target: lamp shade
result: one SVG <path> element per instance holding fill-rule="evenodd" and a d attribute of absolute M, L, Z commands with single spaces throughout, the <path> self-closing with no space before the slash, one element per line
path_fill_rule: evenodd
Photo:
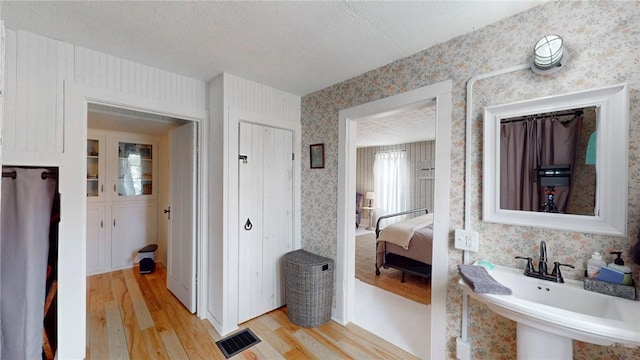
<path fill-rule="evenodd" d="M 366 195 L 366 199 L 371 200 L 375 200 L 375 193 L 373 192 L 367 192 Z"/>

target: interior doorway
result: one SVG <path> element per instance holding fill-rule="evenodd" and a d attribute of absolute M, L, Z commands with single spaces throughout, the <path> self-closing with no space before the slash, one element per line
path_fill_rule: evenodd
<path fill-rule="evenodd" d="M 375 233 L 355 237 L 355 300 L 358 305 L 352 322 L 420 358 L 428 358 L 429 344 L 428 338 L 431 296 L 430 291 L 430 277 L 432 237 L 431 222 L 433 217 L 415 209 L 426 209 L 433 214 L 434 177 L 426 178 L 422 173 L 424 167 L 433 168 L 435 144 L 435 104 L 431 99 L 353 120 L 357 123 L 356 145 L 357 149 L 356 191 L 369 197 L 367 209 L 373 230 L 383 229 L 395 223 L 403 223 L 410 218 L 414 221 L 425 218 L 419 222 L 420 229 L 415 232 L 406 249 L 401 249 L 392 243 L 378 242 Z M 396 258 L 403 260 L 394 261 L 390 267 L 386 264 Z M 405 215 L 394 214 L 416 211 Z"/>
<path fill-rule="evenodd" d="M 198 169 L 196 249 L 199 279 L 199 283 L 196 297 L 199 304 L 206 304 L 207 259 L 203 254 L 207 254 L 207 229 L 208 210 L 203 201 L 209 197 L 206 188 L 209 161 L 207 136 L 208 132 L 208 110 L 152 100 L 139 96 L 80 84 L 64 82 L 64 152 L 60 157 L 60 193 L 64 200 L 61 205 L 61 211 L 71 221 L 60 221 L 60 236 L 67 240 L 59 245 L 59 277 L 65 279 L 66 286 L 59 289 L 60 300 L 58 304 L 59 332 L 59 353 L 72 357 L 83 357 L 86 350 L 87 303 L 86 258 L 86 220 L 87 212 L 86 189 L 87 109 L 89 104 L 98 104 L 148 113 L 178 118 L 199 123 L 198 142 L 200 156 L 197 163 Z M 205 306 L 198 306 L 197 316 L 202 319 L 206 316 Z"/>
<path fill-rule="evenodd" d="M 363 282 L 424 305 L 430 305 L 430 276 L 432 233 L 430 221 L 432 217 L 424 215 L 433 213 L 435 142 L 435 102 L 425 101 L 356 120 L 357 124 L 356 204 L 360 205 L 364 198 L 364 205 L 356 209 L 356 278 Z M 415 228 L 420 230 L 411 240 L 407 249 L 402 249 L 386 243 L 378 243 L 375 231 L 379 219 L 381 229 L 397 221 L 424 217 Z M 394 254 L 389 257 L 390 262 L 396 254 L 402 256 L 397 264 L 386 263 L 387 253 Z M 398 217 L 392 214 L 407 211 L 414 211 Z M 358 215 L 362 218 L 358 227 Z"/>
<path fill-rule="evenodd" d="M 448 250 L 449 214 L 450 166 L 451 109 L 451 81 L 450 80 L 340 111 L 340 126 L 338 192 L 338 232 L 337 263 L 336 318 L 345 324 L 356 320 L 356 285 L 354 273 L 355 243 L 355 230 L 352 224 L 355 211 L 355 202 L 351 200 L 355 191 L 355 176 L 357 120 L 375 114 L 426 101 L 434 101 L 436 105 L 436 138 L 444 141 L 437 141 L 435 166 L 438 170 L 435 180 L 434 209 L 433 243 L 432 286 L 432 301 L 430 319 L 430 339 L 424 339 L 433 345 L 419 352 L 426 358 L 445 358 L 446 286 Z"/>
<path fill-rule="evenodd" d="M 167 268 L 167 287 L 191 313 L 196 311 L 195 287 L 196 263 L 194 255 L 196 212 L 194 208 L 197 182 L 197 152 L 194 139 L 197 132 L 197 123 L 182 119 L 98 104 L 88 103 L 87 124 L 92 157 L 88 150 L 87 171 L 87 184 L 96 196 L 87 191 L 88 201 L 87 210 L 88 222 L 87 247 L 87 264 L 95 257 L 104 265 L 96 273 L 110 272 L 128 267 L 141 260 L 135 256 L 137 251 L 147 245 L 158 245 L 159 249 L 153 257 Z M 97 209 L 101 217 L 88 216 Z M 97 147 L 96 142 L 107 143 Z"/>

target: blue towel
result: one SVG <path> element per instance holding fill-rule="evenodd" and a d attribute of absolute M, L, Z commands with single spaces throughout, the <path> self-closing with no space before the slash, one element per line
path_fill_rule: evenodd
<path fill-rule="evenodd" d="M 595 165 L 597 157 L 596 153 L 597 145 L 596 146 L 597 140 L 597 136 L 595 130 L 590 136 L 588 141 L 585 158 L 585 164 L 588 165 Z"/>
<path fill-rule="evenodd" d="M 464 280 L 471 288 L 474 292 L 479 293 L 501 295 L 512 295 L 512 290 L 504 286 L 491 277 L 485 268 L 481 266 L 460 264 L 458 268 L 459 273 Z"/>

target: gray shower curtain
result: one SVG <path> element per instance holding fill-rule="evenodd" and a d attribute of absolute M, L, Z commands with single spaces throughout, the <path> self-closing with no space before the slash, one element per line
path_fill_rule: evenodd
<path fill-rule="evenodd" d="M 0 295 L 0 359 L 42 359 L 43 325 L 43 311 L 45 295 L 51 209 L 55 190 L 55 179 L 42 180 L 41 175 L 45 169 L 3 168 L 3 172 L 16 171 L 16 179 L 3 177 L 0 216 Z"/>
<path fill-rule="evenodd" d="M 500 165 L 500 209 L 539 211 L 542 204 L 546 201 L 544 189 L 535 182 L 535 170 L 543 165 L 570 165 L 573 172 L 583 119 L 581 115 L 567 122 L 561 122 L 555 117 L 540 118 L 515 121 L 501 124 Z M 569 199 L 570 187 L 555 187 L 556 192 L 554 200 L 560 213 L 564 213 Z"/>

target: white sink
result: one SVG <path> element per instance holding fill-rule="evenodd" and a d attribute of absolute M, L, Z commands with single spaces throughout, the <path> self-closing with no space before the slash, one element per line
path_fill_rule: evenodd
<path fill-rule="evenodd" d="M 518 323 L 518 359 L 526 359 L 529 352 L 535 351 L 535 358 L 540 358 L 542 349 L 547 349 L 557 358 L 572 358 L 571 339 L 606 346 L 615 344 L 631 347 L 640 347 L 640 302 L 615 297 L 584 290 L 582 281 L 566 279 L 563 284 L 533 278 L 523 275 L 523 270 L 499 266 L 495 266 L 494 270 L 488 270 L 491 276 L 499 282 L 513 291 L 512 295 L 499 295 L 477 294 L 461 279 L 459 283 L 465 293 L 485 304 L 494 312 Z M 561 356 L 558 351 L 563 351 L 565 355 Z"/>

